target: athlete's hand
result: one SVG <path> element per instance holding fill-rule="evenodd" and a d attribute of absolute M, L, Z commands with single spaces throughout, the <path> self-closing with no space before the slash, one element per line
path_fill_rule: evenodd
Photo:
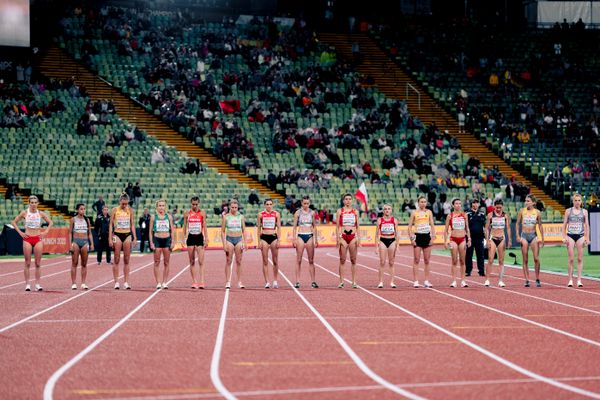
<path fill-rule="evenodd" d="M 562 239 L 562 243 L 566 244 L 567 243 L 567 239 L 566 236 L 563 236 Z"/>
<path fill-rule="evenodd" d="M 445 249 L 449 249 L 450 245 L 450 242 L 448 241 L 447 240 L 444 244 Z"/>
<path fill-rule="evenodd" d="M 542 239 L 540 243 L 540 248 L 543 248 L 545 244 L 544 240 Z"/>
<path fill-rule="evenodd" d="M 153 251 L 155 250 L 154 247 L 154 246 L 155 245 L 151 244 L 149 246 L 152 252 Z"/>
<path fill-rule="evenodd" d="M 292 245 L 293 243 L 293 248 L 297 248 L 297 239 L 295 240 L 293 240 Z"/>
<path fill-rule="evenodd" d="M 24 239 L 28 238 L 29 236 L 25 233 L 21 231 L 18 232 L 20 236 Z"/>
<path fill-rule="evenodd" d="M 511 239 L 509 239 L 507 245 L 508 248 L 512 248 L 512 243 Z"/>
<path fill-rule="evenodd" d="M 90 243 L 89 247 L 89 251 L 94 251 L 94 247 L 93 243 Z"/>
<path fill-rule="evenodd" d="M 117 237 L 113 236 L 111 241 L 109 241 L 109 246 L 111 249 L 114 248 L 114 244 L 116 240 L 116 238 Z"/>
<path fill-rule="evenodd" d="M 319 243 L 318 240 L 315 239 L 314 242 L 314 246 L 315 248 L 319 247 Z"/>

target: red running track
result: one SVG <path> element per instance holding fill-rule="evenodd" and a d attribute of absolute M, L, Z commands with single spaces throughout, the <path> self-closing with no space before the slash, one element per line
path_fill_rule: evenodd
<path fill-rule="evenodd" d="M 49 399 L 169 399 L 220 398 L 224 392 L 229 398 L 292 399 L 372 399 L 405 397 L 438 399 L 467 398 L 563 399 L 600 398 L 600 291 L 600 282 L 585 279 L 585 290 L 563 288 L 565 277 L 543 274 L 543 288 L 523 288 L 519 270 L 508 269 L 507 289 L 483 288 L 481 278 L 472 278 L 468 289 L 449 289 L 449 258 L 434 255 L 432 265 L 434 290 L 411 288 L 410 249 L 402 247 L 396 259 L 397 289 L 377 289 L 376 259 L 372 248 L 361 249 L 358 263 L 360 289 L 337 289 L 337 258 L 332 247 L 317 250 L 319 289 L 310 289 L 306 261 L 303 265 L 302 288 L 296 292 L 282 275 L 279 279 L 280 289 L 263 289 L 260 253 L 253 249 L 244 254 L 244 282 L 247 288 L 229 290 L 225 321 L 221 320 L 225 300 L 223 251 L 207 251 L 207 290 L 191 290 L 186 254 L 173 254 L 170 290 L 155 291 L 150 256 L 132 257 L 132 291 L 113 291 L 111 268 L 90 263 L 89 287 L 107 284 L 89 292 L 71 291 L 67 259 L 44 260 L 44 293 L 24 293 L 20 273 L 21 263 L 0 266 L 0 287 L 19 283 L 0 290 L 1 384 L 4 398 L 43 398 L 44 388 Z M 292 249 L 281 250 L 280 261 L 284 275 L 292 278 L 295 259 Z M 215 365 L 213 357 L 220 321 L 224 326 L 220 358 Z M 222 384 L 217 391 L 215 373 Z M 393 392 L 387 384 L 400 387 Z"/>

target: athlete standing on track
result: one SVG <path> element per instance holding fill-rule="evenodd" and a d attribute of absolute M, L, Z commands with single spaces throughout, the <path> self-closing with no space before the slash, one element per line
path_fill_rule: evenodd
<path fill-rule="evenodd" d="M 237 286 L 242 289 L 245 288 L 241 280 L 242 268 L 242 255 L 245 248 L 245 242 L 244 238 L 245 232 L 245 217 L 238 212 L 239 206 L 237 200 L 231 200 L 229 204 L 229 213 L 223 215 L 222 220 L 222 242 L 224 246 L 224 250 L 226 255 L 225 273 L 226 281 L 225 289 L 230 289 L 231 283 L 232 267 L 231 269 L 232 258 L 235 254 L 236 272 L 238 281 Z"/>
<path fill-rule="evenodd" d="M 429 288 L 433 285 L 429 282 L 430 264 L 430 259 L 432 247 L 431 242 L 436 238 L 433 215 L 431 210 L 426 209 L 427 199 L 422 195 L 418 197 L 418 207 L 410 216 L 408 227 L 408 233 L 414 249 L 413 272 L 413 287 L 417 288 L 421 286 L 418 279 L 419 261 L 420 263 L 421 253 L 423 254 L 424 268 L 424 287 Z"/>
<path fill-rule="evenodd" d="M 533 195 L 527 195 L 525 201 L 525 207 L 520 210 L 517 217 L 516 226 L 516 239 L 521 244 L 521 248 L 523 261 L 523 269 L 524 277 L 526 281 L 525 286 L 529 287 L 528 252 L 530 247 L 533 253 L 536 282 L 536 287 L 541 287 L 540 274 L 540 267 L 539 254 L 540 248 L 544 246 L 544 236 L 541 216 L 541 212 L 535 208 L 536 200 Z M 541 237 L 539 240 L 537 236 L 537 226 L 539 226 Z"/>
<path fill-rule="evenodd" d="M 465 262 L 466 248 L 471 245 L 469 227 L 467 222 L 468 220 L 466 213 L 462 211 L 462 203 L 460 199 L 452 199 L 453 210 L 448 216 L 446 220 L 444 235 L 445 239 L 445 246 L 447 250 L 449 247 L 451 251 L 452 265 L 451 271 L 453 280 L 449 287 L 457 288 L 457 275 L 460 275 L 461 283 L 461 287 L 469 287 L 465 280 Z M 460 268 L 459 274 L 456 273 L 458 268 Z"/>
<path fill-rule="evenodd" d="M 114 248 L 114 262 L 113 267 L 114 289 L 121 289 L 118 281 L 119 273 L 120 250 L 123 249 L 123 253 L 124 265 L 123 269 L 124 277 L 124 288 L 128 290 L 132 288 L 129 284 L 129 279 L 130 265 L 129 265 L 132 243 L 137 241 L 134 222 L 134 215 L 133 210 L 129 206 L 129 197 L 126 193 L 122 193 L 119 199 L 119 206 L 114 208 L 111 213 L 111 218 L 109 228 L 109 236 L 113 239 L 110 243 L 111 248 Z"/>
<path fill-rule="evenodd" d="M 301 201 L 301 208 L 295 212 L 293 226 L 293 244 L 296 249 L 296 266 L 295 275 L 296 287 L 300 288 L 300 276 L 303 253 L 306 248 L 306 251 L 309 264 L 309 272 L 311 279 L 311 288 L 319 288 L 316 282 L 315 273 L 314 256 L 315 248 L 318 247 L 317 233 L 315 219 L 315 212 L 309 208 L 310 204 L 310 200 L 309 196 L 304 196 Z"/>
<path fill-rule="evenodd" d="M 156 203 L 156 212 L 150 217 L 149 242 L 150 249 L 154 252 L 154 274 L 156 282 L 156 289 L 169 289 L 167 284 L 169 273 L 170 255 L 173 248 L 172 231 L 173 223 L 172 216 L 166 213 L 166 201 L 160 198 Z M 160 271 L 159 269 L 161 256 L 162 254 L 164 267 L 162 279 L 160 277 Z"/>
<path fill-rule="evenodd" d="M 19 213 L 12 222 L 12 226 L 23 239 L 23 250 L 25 262 L 24 267 L 24 275 L 26 286 L 24 291 L 31 291 L 31 287 L 29 283 L 30 273 L 31 256 L 33 251 L 35 261 L 35 291 L 42 291 L 43 289 L 40 283 L 41 277 L 41 262 L 43 251 L 43 244 L 42 239 L 46 236 L 53 224 L 52 220 L 43 212 L 38 210 L 39 199 L 33 195 L 29 197 L 29 207 L 25 210 Z M 21 219 L 25 219 L 25 231 L 20 230 L 18 223 Z M 41 229 L 42 220 L 46 221 L 48 225 L 46 229 Z"/>
<path fill-rule="evenodd" d="M 488 239 L 486 243 L 488 250 L 488 266 L 487 266 L 485 286 L 490 286 L 490 279 L 493 268 L 493 262 L 497 250 L 500 270 L 498 286 L 505 287 L 503 280 L 504 274 L 504 258 L 507 241 L 510 248 L 512 243 L 511 239 L 510 216 L 503 211 L 503 202 L 500 198 L 494 202 L 495 209 L 489 213 L 486 220 L 485 233 Z M 507 238 L 505 241 L 505 229 L 507 233 Z"/>
<path fill-rule="evenodd" d="M 576 193 L 573 197 L 573 207 L 566 210 L 563 225 L 563 242 L 567 244 L 568 256 L 568 270 L 569 280 L 567 286 L 573 287 L 574 253 L 575 247 L 577 250 L 577 274 L 578 278 L 577 283 L 577 287 L 584 287 L 581 280 L 583 267 L 583 247 L 589 243 L 589 234 L 590 230 L 588 212 L 582 208 L 582 196 Z"/>
<path fill-rule="evenodd" d="M 278 288 L 278 261 L 279 239 L 281 235 L 281 217 L 279 212 L 273 209 L 273 203 L 272 199 L 266 199 L 264 202 L 265 209 L 257 214 L 257 236 L 259 239 L 259 245 L 262 254 L 263 268 L 263 274 L 265 282 L 265 288 L 270 288 L 268 266 L 268 254 L 270 249 L 271 251 L 273 266 L 273 288 Z"/>
<path fill-rule="evenodd" d="M 390 274 L 390 288 L 396 288 L 396 284 L 394 283 L 395 273 L 395 258 L 399 234 L 398 224 L 395 218 L 392 214 L 392 206 L 389 204 L 383 204 L 383 216 L 378 218 L 376 226 L 375 244 L 379 259 L 379 279 L 378 288 L 383 288 L 384 286 L 383 281 L 386 258 L 389 266 Z"/>
<path fill-rule="evenodd" d="M 205 249 L 209 244 L 206 222 L 206 213 L 199 208 L 199 197 L 195 196 L 191 198 L 191 209 L 184 213 L 184 227 L 183 227 L 190 265 L 190 270 L 192 278 L 192 289 L 204 289 L 204 263 Z M 198 261 L 200 280 L 198 280 L 198 274 L 195 267 L 196 261 L 196 255 Z"/>
<path fill-rule="evenodd" d="M 71 276 L 72 284 L 71 289 L 76 291 L 77 287 L 76 281 L 77 271 L 77 267 L 80 257 L 81 259 L 81 289 L 86 290 L 89 288 L 86 284 L 88 255 L 89 251 L 93 251 L 93 243 L 91 225 L 88 219 L 85 215 L 86 208 L 85 205 L 80 203 L 76 205 L 77 214 L 70 220 L 70 232 L 72 240 L 71 249 L 72 257 Z"/>
<path fill-rule="evenodd" d="M 340 261 L 339 266 L 339 275 L 340 281 L 338 288 L 344 288 L 344 265 L 349 251 L 351 264 L 352 284 L 352 288 L 358 288 L 356 281 L 356 264 L 358 248 L 360 245 L 359 224 L 358 211 L 352 207 L 353 196 L 348 193 L 343 196 L 343 207 L 338 210 L 336 214 L 336 245 L 339 250 Z"/>

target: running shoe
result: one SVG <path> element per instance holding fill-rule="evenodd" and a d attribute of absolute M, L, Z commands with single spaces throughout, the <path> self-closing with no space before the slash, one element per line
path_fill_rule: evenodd
<path fill-rule="evenodd" d="M 396 284 L 393 282 L 390 284 L 391 289 L 392 288 L 397 288 Z"/>
<path fill-rule="evenodd" d="M 312 289 L 313 287 L 314 289 L 319 288 L 318 284 L 316 282 L 312 282 L 311 285 Z"/>
<path fill-rule="evenodd" d="M 339 284 L 338 287 L 338 288 L 343 289 L 344 287 L 344 283 L 343 282 Z"/>
<path fill-rule="evenodd" d="M 230 282 L 226 282 L 225 289 L 230 289 L 231 285 Z"/>
<path fill-rule="evenodd" d="M 193 283 L 191 287 L 193 289 L 197 289 L 199 288 L 198 284 L 194 283 Z"/>
<path fill-rule="evenodd" d="M 432 288 L 433 286 L 427 279 L 424 283 L 424 287 L 427 288 Z"/>
<path fill-rule="evenodd" d="M 31 285 L 27 284 L 25 288 L 25 291 L 31 291 Z"/>
<path fill-rule="evenodd" d="M 43 291 L 43 289 L 41 285 L 40 284 L 36 284 L 35 286 L 35 290 L 38 291 Z"/>
<path fill-rule="evenodd" d="M 567 286 L 568 287 L 573 287 L 573 281 L 571 280 L 569 280 Z"/>
<path fill-rule="evenodd" d="M 456 281 L 454 281 L 449 285 L 451 286 L 449 287 L 456 288 L 457 284 Z"/>
<path fill-rule="evenodd" d="M 377 287 L 378 288 L 383 288 L 384 287 L 383 282 L 380 282 Z"/>
<path fill-rule="evenodd" d="M 352 288 L 357 289 L 358 287 L 357 283 L 352 282 L 354 283 L 352 283 Z"/>
<path fill-rule="evenodd" d="M 125 282 L 124 284 L 124 288 L 127 290 L 131 290 L 131 286 L 127 283 L 129 282 Z"/>
<path fill-rule="evenodd" d="M 471 275 L 470 271 L 469 273 L 465 273 L 465 276 L 470 277 Z"/>
<path fill-rule="evenodd" d="M 538 279 L 536 279 L 536 287 L 541 287 L 542 285 L 541 286 L 541 281 Z"/>
<path fill-rule="evenodd" d="M 414 281 L 413 286 L 415 288 L 419 288 L 420 286 L 419 281 Z"/>
<path fill-rule="evenodd" d="M 119 290 L 120 289 L 120 285 L 117 281 L 117 283 L 115 283 L 114 288 L 115 290 Z"/>
<path fill-rule="evenodd" d="M 465 288 L 469 286 L 468 285 L 466 281 L 464 280 L 462 280 L 461 283 L 461 287 Z"/>
<path fill-rule="evenodd" d="M 583 288 L 583 285 L 581 281 L 579 280 L 578 279 L 577 286 L 581 288 L 582 286 Z"/>
<path fill-rule="evenodd" d="M 301 283 L 297 282 L 294 284 L 294 288 L 299 289 L 300 288 L 300 284 Z"/>
<path fill-rule="evenodd" d="M 279 288 L 278 283 L 277 281 L 273 281 L 272 286 L 274 289 L 278 289 Z"/>
<path fill-rule="evenodd" d="M 162 283 L 162 288 L 165 289 L 169 289 L 168 284 L 166 283 Z"/>
<path fill-rule="evenodd" d="M 506 286 L 504 282 L 503 281 L 499 281 L 498 286 L 502 288 L 504 288 Z"/>
<path fill-rule="evenodd" d="M 238 282 L 238 288 L 243 289 L 245 289 L 245 286 L 242 284 L 244 283 Z"/>
<path fill-rule="evenodd" d="M 267 282 L 264 287 L 265 289 L 269 289 L 271 286 L 269 285 L 271 284 Z"/>
<path fill-rule="evenodd" d="M 530 283 L 527 279 L 524 285 L 526 287 L 530 287 Z"/>
<path fill-rule="evenodd" d="M 81 287 L 82 290 L 87 290 L 90 288 L 86 285 L 88 284 L 82 283 L 80 287 Z"/>
<path fill-rule="evenodd" d="M 75 283 L 73 283 L 71 287 L 71 290 L 77 290 L 77 284 Z"/>
<path fill-rule="evenodd" d="M 487 278 L 484 283 L 484 286 L 488 287 L 490 286 L 490 282 Z"/>
<path fill-rule="evenodd" d="M 204 283 L 202 283 L 198 285 L 198 289 L 204 289 L 205 287 Z"/>
<path fill-rule="evenodd" d="M 156 290 L 160 290 L 162 287 L 161 283 L 158 283 L 156 286 Z"/>

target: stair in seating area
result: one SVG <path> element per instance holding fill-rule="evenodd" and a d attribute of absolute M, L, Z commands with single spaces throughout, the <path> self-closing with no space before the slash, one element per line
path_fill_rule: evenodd
<path fill-rule="evenodd" d="M 41 62 L 40 69 L 45 76 L 61 79 L 75 78 L 76 83 L 85 85 L 90 98 L 94 100 L 109 99 L 113 101 L 117 112 L 120 117 L 161 141 L 179 151 L 185 152 L 191 157 L 198 158 L 203 165 L 216 169 L 220 173 L 225 174 L 230 178 L 245 184 L 266 196 L 278 200 L 283 204 L 284 196 L 270 189 L 258 180 L 246 175 L 231 165 L 219 159 L 203 148 L 193 143 L 181 135 L 155 116 L 150 114 L 140 105 L 131 99 L 109 83 L 95 75 L 82 65 L 77 62 L 64 51 L 55 45 L 51 45 L 48 49 Z"/>
<path fill-rule="evenodd" d="M 518 181 L 528 186 L 531 193 L 538 199 L 544 202 L 545 206 L 564 213 L 564 206 L 548 195 L 531 181 L 521 174 L 483 144 L 471 133 L 458 131 L 458 123 L 455 117 L 442 108 L 420 85 L 420 84 L 389 58 L 379 45 L 365 33 L 354 34 L 322 33 L 318 35 L 321 41 L 334 46 L 343 57 L 352 59 L 352 43 L 358 43 L 362 62 L 356 67 L 359 73 L 372 76 L 379 91 L 383 93 L 389 98 L 406 100 L 410 114 L 417 116 L 426 124 L 434 123 L 442 130 L 448 130 L 450 134 L 458 139 L 464 153 L 477 155 L 482 164 L 486 166 L 497 165 L 499 169 L 505 176 L 510 177 L 514 176 Z"/>

